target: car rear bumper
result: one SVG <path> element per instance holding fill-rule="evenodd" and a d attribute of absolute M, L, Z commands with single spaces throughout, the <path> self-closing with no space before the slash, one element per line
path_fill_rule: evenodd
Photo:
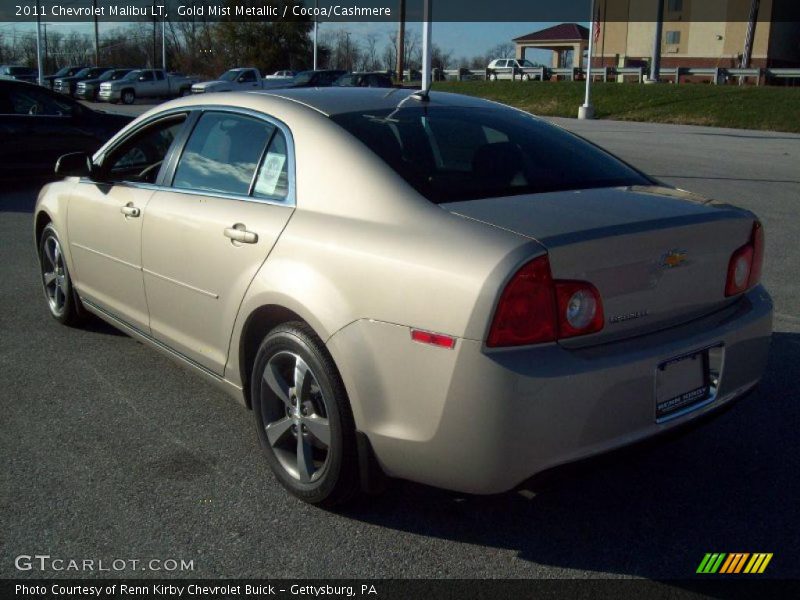
<path fill-rule="evenodd" d="M 759 286 L 725 309 L 685 325 L 623 341 L 576 350 L 555 344 L 488 352 L 480 341 L 458 340 L 453 350 L 413 343 L 407 327 L 366 320 L 359 321 L 338 332 L 327 342 L 347 387 L 358 429 L 368 436 L 377 459 L 388 475 L 469 493 L 494 493 L 509 490 L 541 471 L 633 443 L 667 431 L 718 408 L 749 392 L 760 381 L 766 365 L 772 326 L 772 302 L 765 290 Z M 710 346 L 716 349 L 720 378 L 715 397 L 659 423 L 656 418 L 655 375 L 660 363 Z"/>

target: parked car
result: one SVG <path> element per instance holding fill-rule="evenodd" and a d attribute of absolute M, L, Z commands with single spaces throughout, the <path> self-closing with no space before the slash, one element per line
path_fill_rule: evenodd
<path fill-rule="evenodd" d="M 117 81 L 123 78 L 134 69 L 125 68 L 123 69 L 111 69 L 102 74 L 99 78 L 80 81 L 77 85 L 74 97 L 90 101 L 96 101 L 100 86 L 103 82 L 110 81 Z"/>
<path fill-rule="evenodd" d="M 278 79 L 290 79 L 294 78 L 297 74 L 297 72 L 292 70 L 281 70 L 265 77 L 267 79 L 273 80 Z"/>
<path fill-rule="evenodd" d="M 69 98 L 38 85 L 22 82 L 0 80 L 0 137 L 6 142 L 0 146 L 0 176 L 3 180 L 31 176 L 53 175 L 54 161 L 62 154 L 75 151 L 93 152 L 133 118 L 125 116 L 114 115 L 92 110 Z"/>
<path fill-rule="evenodd" d="M 120 101 L 125 104 L 133 104 L 137 98 L 164 98 L 180 96 L 191 93 L 191 86 L 198 80 L 178 73 L 168 73 L 161 69 L 143 69 L 132 71 L 122 78 L 116 81 L 108 81 L 101 83 L 97 98 L 101 101 L 116 103 Z"/>
<path fill-rule="evenodd" d="M 278 86 L 289 79 L 262 78 L 258 69 L 254 68 L 236 68 L 225 72 L 216 80 L 196 83 L 192 85 L 191 90 L 194 94 L 204 93 L 238 91 L 250 91 L 269 88 Z"/>
<path fill-rule="evenodd" d="M 294 78 L 285 83 L 282 87 L 291 88 L 314 87 L 330 87 L 338 79 L 343 75 L 347 74 L 347 71 L 341 70 L 318 70 L 316 71 L 311 70 L 298 73 Z"/>
<path fill-rule="evenodd" d="M 174 358 L 251 408 L 266 458 L 279 482 L 307 502 L 332 505 L 389 475 L 468 493 L 494 493 L 510 489 L 542 470 L 665 432 L 721 408 L 751 391 L 764 374 L 771 337 L 772 301 L 760 281 L 764 247 L 762 225 L 752 213 L 663 185 L 586 141 L 529 114 L 485 100 L 458 95 L 401 90 L 329 88 L 222 94 L 210 106 L 189 98 L 166 103 L 140 117 L 91 157 L 84 154 L 62 156 L 56 170 L 67 179 L 44 188 L 35 207 L 34 228 L 47 309 L 59 323 L 76 323 L 87 310 Z"/>
<path fill-rule="evenodd" d="M 367 73 L 352 73 L 343 75 L 334 82 L 332 86 L 341 87 L 368 87 L 389 88 L 394 87 L 391 78 L 384 73 L 376 72 L 371 72 Z"/>
<path fill-rule="evenodd" d="M 4 79 L 22 81 L 32 83 L 38 82 L 38 70 L 29 67 L 9 65 L 2 65 L 0 68 L 0 79 Z"/>
<path fill-rule="evenodd" d="M 528 60 L 506 59 L 496 59 L 491 61 L 487 68 L 487 78 L 492 81 L 500 79 L 520 79 L 524 81 L 528 81 L 535 77 L 540 75 L 540 67 L 538 67 Z"/>
<path fill-rule="evenodd" d="M 53 89 L 58 92 L 71 96 L 74 96 L 79 82 L 83 81 L 96 79 L 108 72 L 114 69 L 110 67 L 90 67 L 82 70 L 72 76 L 61 77 L 54 80 Z"/>
<path fill-rule="evenodd" d="M 43 78 L 44 85 L 53 90 L 55 80 L 62 77 L 72 76 L 87 67 L 85 66 L 67 66 L 60 69 L 54 74 L 48 75 Z"/>

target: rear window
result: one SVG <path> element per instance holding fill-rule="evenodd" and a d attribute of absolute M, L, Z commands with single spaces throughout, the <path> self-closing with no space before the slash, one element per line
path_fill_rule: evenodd
<path fill-rule="evenodd" d="M 566 190 L 651 184 L 649 179 L 606 152 L 578 137 L 520 111 L 503 108 L 477 108 L 408 106 L 409 100 L 403 108 L 333 115 L 332 119 L 366 145 L 428 200 L 438 203 Z"/>

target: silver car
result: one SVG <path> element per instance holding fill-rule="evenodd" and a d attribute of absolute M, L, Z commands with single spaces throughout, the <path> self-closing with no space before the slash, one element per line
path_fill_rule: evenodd
<path fill-rule="evenodd" d="M 764 249 L 763 227 L 753 213 L 665 186 L 581 139 L 524 112 L 460 95 L 377 89 L 329 88 L 193 96 L 162 104 L 132 122 L 93 156 L 66 155 L 56 169 L 66 179 L 43 188 L 35 210 L 35 235 L 47 308 L 59 322 L 75 324 L 89 311 L 171 357 L 251 408 L 266 458 L 281 484 L 305 501 L 333 506 L 388 475 L 464 492 L 487 494 L 511 489 L 537 472 L 664 432 L 721 407 L 752 390 L 764 373 L 771 333 L 772 303 L 760 280 Z"/>

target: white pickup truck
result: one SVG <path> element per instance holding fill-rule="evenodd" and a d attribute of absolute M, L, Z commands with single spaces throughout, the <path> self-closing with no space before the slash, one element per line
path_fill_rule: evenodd
<path fill-rule="evenodd" d="M 193 94 L 238 91 L 245 91 L 280 87 L 291 81 L 292 76 L 280 77 L 269 76 L 263 77 L 257 68 L 234 68 L 223 73 L 218 79 L 194 84 L 191 89 Z"/>
<path fill-rule="evenodd" d="M 198 80 L 176 73 L 168 73 L 161 69 L 142 69 L 132 71 L 122 79 L 101 83 L 97 100 L 115 103 L 121 101 L 125 104 L 133 104 L 137 98 L 174 97 L 189 94 L 193 83 Z"/>

